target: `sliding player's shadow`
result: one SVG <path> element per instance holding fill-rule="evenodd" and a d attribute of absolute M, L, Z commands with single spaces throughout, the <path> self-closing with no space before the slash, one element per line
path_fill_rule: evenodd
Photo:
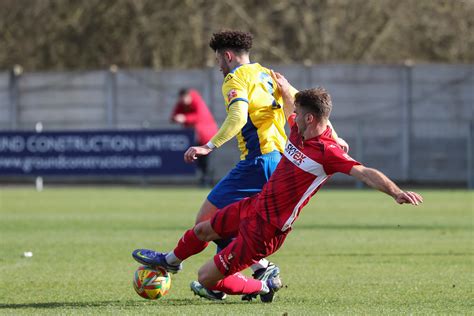
<path fill-rule="evenodd" d="M 37 309 L 46 309 L 69 308 L 79 308 L 110 307 L 116 306 L 127 307 L 144 307 L 153 305 L 170 306 L 186 306 L 195 305 L 222 304 L 228 305 L 243 304 L 249 304 L 249 302 L 241 301 L 229 301 L 217 302 L 200 299 L 167 299 L 154 301 L 146 301 L 134 300 L 122 301 L 118 300 L 110 301 L 75 302 L 51 302 L 14 304 L 0 304 L 0 310 L 5 309 L 26 309 L 30 308 Z"/>

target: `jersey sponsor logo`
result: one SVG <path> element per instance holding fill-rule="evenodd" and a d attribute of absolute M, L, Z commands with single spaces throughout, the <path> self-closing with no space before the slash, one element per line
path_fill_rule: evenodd
<path fill-rule="evenodd" d="M 325 176 L 325 172 L 323 166 L 311 157 L 304 153 L 299 149 L 290 141 L 288 141 L 284 151 L 284 155 L 286 159 L 287 159 L 300 169 L 304 171 L 312 174 L 316 176 L 320 176 L 324 174 Z"/>
<path fill-rule="evenodd" d="M 227 101 L 229 102 L 233 99 L 237 97 L 237 91 L 234 89 L 230 90 L 227 94 Z"/>
<path fill-rule="evenodd" d="M 307 156 L 300 151 L 289 139 L 285 148 L 284 156 L 296 166 L 300 169 L 311 174 L 315 176 L 313 181 L 306 191 L 301 197 L 299 201 L 294 208 L 292 213 L 282 227 L 281 231 L 285 231 L 289 229 L 298 216 L 303 204 L 318 188 L 328 177 L 322 165 L 315 160 L 316 154 L 319 152 L 315 151 L 313 156 L 310 151 Z"/>
<path fill-rule="evenodd" d="M 298 166 L 299 166 L 303 163 L 306 156 L 293 145 L 289 141 L 286 146 L 285 151 L 291 159 L 294 164 Z"/>

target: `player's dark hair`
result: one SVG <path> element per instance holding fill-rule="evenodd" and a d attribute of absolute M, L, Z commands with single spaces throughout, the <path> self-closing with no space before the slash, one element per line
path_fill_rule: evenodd
<path fill-rule="evenodd" d="M 190 88 L 184 87 L 186 88 L 181 88 L 178 93 L 178 96 L 181 97 L 189 93 L 190 92 Z"/>
<path fill-rule="evenodd" d="M 247 53 L 249 52 L 252 46 L 253 35 L 251 33 L 233 30 L 223 30 L 212 35 L 209 45 L 214 51 L 221 52 L 227 49 L 231 50 L 238 54 Z"/>
<path fill-rule="evenodd" d="M 328 92 L 322 87 L 310 89 L 299 91 L 295 96 L 295 102 L 302 108 L 308 112 L 313 113 L 319 120 L 323 119 L 327 120 L 330 115 L 332 107 L 332 103 L 331 98 Z"/>

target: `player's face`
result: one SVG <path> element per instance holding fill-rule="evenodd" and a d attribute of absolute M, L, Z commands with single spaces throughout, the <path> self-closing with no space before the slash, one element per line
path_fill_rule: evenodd
<path fill-rule="evenodd" d="M 187 93 L 183 95 L 179 98 L 179 102 L 183 103 L 185 105 L 190 105 L 192 101 L 192 98 L 190 93 Z"/>
<path fill-rule="evenodd" d="M 306 118 L 305 120 L 305 118 L 307 113 L 300 107 L 298 103 L 295 103 L 295 111 L 294 111 L 296 115 L 295 120 L 296 126 L 297 124 L 299 134 L 302 135 L 303 135 L 307 128 Z"/>
<path fill-rule="evenodd" d="M 231 71 L 229 63 L 226 59 L 226 52 L 222 53 L 220 53 L 216 51 L 216 61 L 220 68 L 220 71 L 223 73 L 224 77 Z"/>

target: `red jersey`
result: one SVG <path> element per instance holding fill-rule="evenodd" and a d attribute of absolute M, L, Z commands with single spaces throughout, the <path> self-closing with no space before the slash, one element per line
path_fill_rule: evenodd
<path fill-rule="evenodd" d="M 349 174 L 353 166 L 361 164 L 345 153 L 332 137 L 332 131 L 329 127 L 319 136 L 306 140 L 299 135 L 297 125 L 293 124 L 289 138 L 286 145 L 283 157 L 269 180 L 257 198 L 256 207 L 258 214 L 266 221 L 284 231 L 290 228 L 302 209 L 330 176 L 337 172 Z"/>
<path fill-rule="evenodd" d="M 172 118 L 177 114 L 181 114 L 185 115 L 186 119 L 183 126 L 195 129 L 197 140 L 199 145 L 204 145 L 217 133 L 218 129 L 217 125 L 211 113 L 199 93 L 195 90 L 190 90 L 189 92 L 192 100 L 190 106 L 179 102 L 176 104 L 172 114 Z"/>

